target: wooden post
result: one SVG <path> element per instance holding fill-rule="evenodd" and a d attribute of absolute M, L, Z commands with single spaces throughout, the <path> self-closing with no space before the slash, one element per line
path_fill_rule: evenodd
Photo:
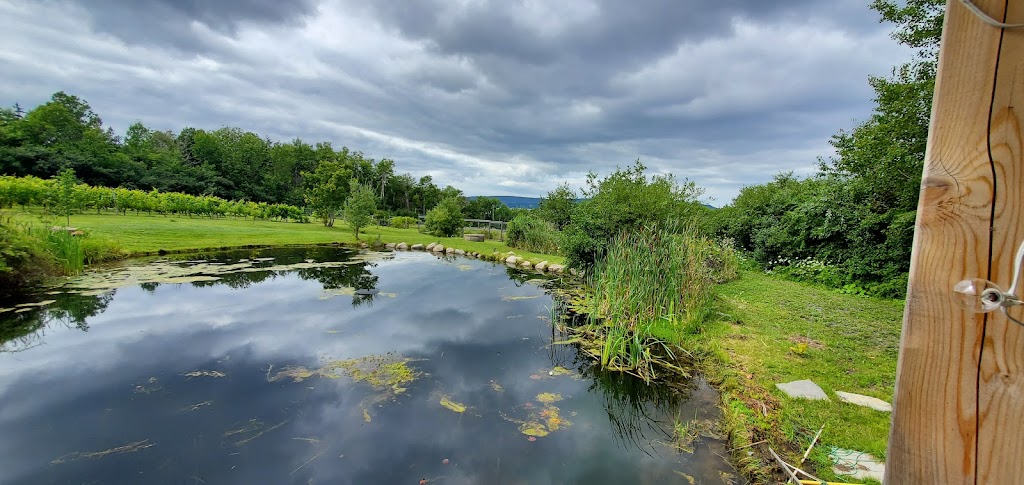
<path fill-rule="evenodd" d="M 1021 133 L 1024 117 L 1024 29 L 1007 30 L 988 25 L 957 0 L 948 1 L 917 220 L 900 351 L 885 480 L 886 484 L 963 483 L 1020 483 L 1024 478 L 1024 328 L 997 312 L 977 315 L 966 312 L 954 302 L 952 288 L 961 279 L 977 276 L 991 280 L 1005 290 L 1011 285 L 1014 252 L 1024 238 L 1024 192 L 1024 144 Z M 974 4 L 994 19 L 1008 23 L 1024 23 L 1024 0 L 974 0 Z"/>

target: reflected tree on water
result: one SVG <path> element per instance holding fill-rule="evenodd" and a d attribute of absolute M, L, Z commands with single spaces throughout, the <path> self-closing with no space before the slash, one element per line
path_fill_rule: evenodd
<path fill-rule="evenodd" d="M 0 352 L 21 352 L 42 344 L 46 335 L 46 330 L 55 326 L 67 328 L 76 328 L 83 331 L 89 331 L 88 319 L 105 311 L 114 296 L 114 291 L 97 296 L 74 294 L 62 294 L 53 296 L 55 303 L 48 306 L 18 313 L 9 313 L 0 318 Z"/>

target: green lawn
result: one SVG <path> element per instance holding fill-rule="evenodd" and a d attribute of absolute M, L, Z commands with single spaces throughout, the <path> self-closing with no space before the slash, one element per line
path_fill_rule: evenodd
<path fill-rule="evenodd" d="M 828 447 L 833 446 L 866 452 L 885 458 L 891 414 L 840 402 L 833 391 L 845 391 L 876 397 L 891 403 L 894 388 L 903 308 L 903 302 L 847 295 L 832 290 L 784 280 L 757 272 L 743 271 L 738 279 L 718 287 L 723 305 L 722 319 L 710 325 L 705 335 L 717 352 L 721 378 L 725 408 L 752 428 L 773 427 L 761 430 L 770 436 L 773 430 L 790 443 L 790 452 L 804 449 L 822 424 L 826 426 L 815 449 L 814 460 L 824 466 Z M 811 378 L 830 396 L 832 402 L 790 399 L 775 388 L 775 383 Z M 835 479 L 829 467 L 821 466 L 819 477 L 828 480 Z"/>
<path fill-rule="evenodd" d="M 106 213 L 73 215 L 70 225 L 88 231 L 91 237 L 113 242 L 129 255 L 152 254 L 160 251 L 175 252 L 233 247 L 325 244 L 334 243 L 353 244 L 357 242 L 351 229 L 340 220 L 332 228 L 318 223 L 295 223 L 181 216 L 118 215 Z M 379 238 L 382 243 L 396 243 L 405 242 L 409 244 L 439 242 L 444 245 L 484 254 L 505 253 L 511 251 L 535 263 L 546 260 L 552 263 L 564 263 L 564 257 L 533 253 L 514 249 L 498 241 L 471 242 L 460 238 L 440 238 L 420 233 L 415 229 L 400 229 L 372 226 L 361 230 L 360 241 L 373 242 Z M 19 220 L 40 221 L 38 215 L 17 211 L 7 213 Z"/>

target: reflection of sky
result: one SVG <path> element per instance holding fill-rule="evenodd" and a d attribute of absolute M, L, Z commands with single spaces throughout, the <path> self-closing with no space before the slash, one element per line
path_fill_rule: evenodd
<path fill-rule="evenodd" d="M 715 480 L 722 461 L 699 449 L 695 456 L 642 452 L 612 438 L 602 396 L 588 380 L 549 376 L 551 326 L 543 319 L 551 302 L 538 287 L 509 280 L 503 267 L 470 260 L 456 261 L 473 267 L 468 272 L 428 254 L 403 253 L 370 269 L 379 278 L 377 289 L 397 296 L 379 296 L 369 305 L 353 306 L 349 295 L 321 299 L 321 283 L 292 276 L 272 278 L 240 290 L 225 286 L 161 285 L 151 293 L 137 287 L 119 289 L 105 312 L 88 319 L 89 332 L 63 327 L 50 328 L 41 345 L 0 359 L 0 483 L 55 483 L 100 481 L 109 483 L 277 483 L 418 483 L 418 479 L 445 476 L 443 483 L 574 483 L 658 482 L 676 479 L 673 470 L 704 469 Z M 304 365 L 389 352 L 416 359 L 411 365 L 426 374 L 395 399 L 374 405 L 365 386 L 343 379 L 266 382 L 267 366 Z M 531 443 L 499 411 L 521 420 L 528 414 L 522 405 L 541 392 L 558 392 L 567 398 L 557 404 L 572 426 Z M 51 460 L 76 451 L 98 451 L 147 439 L 154 446 L 136 452 L 50 464 Z M 443 393 L 471 408 L 462 415 L 437 404 Z M 223 371 L 227 378 L 186 378 L 182 374 L 198 369 Z M 255 419 L 253 430 L 224 437 L 225 431 L 242 428 Z M 491 379 L 505 387 L 502 394 L 490 388 Z M 504 302 L 501 296 L 540 296 Z M 373 417 L 369 424 L 363 421 L 363 408 Z M 192 412 L 189 406 L 209 401 Z"/>

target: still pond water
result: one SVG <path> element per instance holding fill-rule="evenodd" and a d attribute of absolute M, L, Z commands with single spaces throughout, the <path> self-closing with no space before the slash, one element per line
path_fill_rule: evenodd
<path fill-rule="evenodd" d="M 163 259 L 86 276 L 75 287 L 56 290 L 29 300 L 47 305 L 13 307 L 0 313 L 0 484 L 69 484 L 166 483 L 170 484 L 269 483 L 395 484 L 739 483 L 735 470 L 725 461 L 725 444 L 712 433 L 705 433 L 685 452 L 670 447 L 672 422 L 713 419 L 717 396 L 699 381 L 674 390 L 599 371 L 570 345 L 550 345 L 563 338 L 550 323 L 552 300 L 538 276 L 475 260 L 442 258 L 424 253 L 356 253 L 342 249 L 321 247 L 220 253 L 183 259 Z"/>

